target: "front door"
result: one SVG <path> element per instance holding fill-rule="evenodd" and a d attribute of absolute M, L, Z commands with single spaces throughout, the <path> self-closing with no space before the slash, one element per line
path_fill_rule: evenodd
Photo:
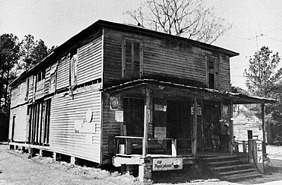
<path fill-rule="evenodd" d="M 221 107 L 219 102 L 207 101 L 205 101 L 203 107 L 204 105 L 203 117 L 204 121 L 203 125 L 204 139 L 202 148 L 204 149 L 205 148 L 214 150 L 218 150 L 219 148 L 220 142 L 221 133 L 220 130 L 220 125 L 219 121 L 221 117 Z"/>
<path fill-rule="evenodd" d="M 131 136 L 136 136 L 143 137 L 144 123 L 144 101 L 143 99 L 131 98 L 125 98 L 123 99 L 124 103 L 124 123 L 126 126 L 126 135 Z"/>
<path fill-rule="evenodd" d="M 191 147 L 192 127 L 191 104 L 191 101 L 168 101 L 167 104 L 167 136 L 171 138 L 176 138 L 177 140 L 177 150 L 178 154 L 186 154 L 190 152 L 191 152 Z"/>

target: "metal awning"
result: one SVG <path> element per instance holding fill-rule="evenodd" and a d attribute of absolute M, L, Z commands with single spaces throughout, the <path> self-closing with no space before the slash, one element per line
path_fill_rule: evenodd
<path fill-rule="evenodd" d="M 214 89 L 191 86 L 183 84 L 164 81 L 152 79 L 136 79 L 138 80 L 134 80 L 121 83 L 120 84 L 107 87 L 102 90 L 104 92 L 119 92 L 132 89 L 139 87 L 143 85 L 158 85 L 164 87 L 169 87 L 176 88 L 180 90 L 188 90 L 194 94 L 196 96 L 199 94 L 213 97 L 224 100 L 232 100 L 234 105 L 235 104 L 249 104 L 274 103 L 278 102 L 275 99 L 267 98 L 252 96 L 245 95 L 240 93 L 236 93 L 228 92 L 227 91 L 223 92 Z"/>

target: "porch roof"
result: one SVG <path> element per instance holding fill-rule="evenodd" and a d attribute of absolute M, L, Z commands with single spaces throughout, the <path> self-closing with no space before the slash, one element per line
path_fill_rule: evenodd
<path fill-rule="evenodd" d="M 228 92 L 226 91 L 222 92 L 218 90 L 207 88 L 192 86 L 187 85 L 178 83 L 171 82 L 158 80 L 154 79 L 136 79 L 138 80 L 134 80 L 121 83 L 117 85 L 110 86 L 103 89 L 103 92 L 118 92 L 132 89 L 145 85 L 158 85 L 164 87 L 170 87 L 179 89 L 188 90 L 194 94 L 196 97 L 199 93 L 199 96 L 211 96 L 219 99 L 226 100 L 233 100 L 233 104 L 249 104 L 270 103 L 274 103 L 278 102 L 275 99 L 259 97 L 255 96 L 250 96 L 239 93 Z"/>

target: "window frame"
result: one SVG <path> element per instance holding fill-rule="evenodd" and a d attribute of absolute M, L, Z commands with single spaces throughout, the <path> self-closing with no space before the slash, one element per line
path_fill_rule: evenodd
<path fill-rule="evenodd" d="M 206 84 L 208 88 L 214 89 L 218 89 L 219 87 L 218 79 L 219 63 L 218 58 L 214 56 L 206 56 Z M 213 60 L 213 68 L 210 68 L 210 61 Z M 213 84 L 211 84 L 211 78 L 210 80 L 212 74 L 213 76 Z"/>
<path fill-rule="evenodd" d="M 130 79 L 135 77 L 141 78 L 143 75 L 143 45 L 142 41 L 137 39 L 125 38 L 122 42 L 122 78 L 128 78 Z M 126 58 L 127 60 L 126 51 L 126 42 L 130 42 L 131 44 L 131 67 L 130 75 L 127 75 L 126 68 Z M 136 55 L 134 48 L 135 43 L 138 43 L 139 45 L 139 70 L 137 71 L 134 70 L 134 62 L 135 53 Z M 137 73 L 138 71 L 138 74 L 134 74 Z"/>
<path fill-rule="evenodd" d="M 78 68 L 78 56 L 77 52 L 76 52 L 72 54 L 70 60 L 70 86 L 73 87 L 77 85 Z"/>
<path fill-rule="evenodd" d="M 42 70 L 38 72 L 36 76 L 37 80 L 37 82 L 39 82 L 45 79 L 45 70 Z"/>

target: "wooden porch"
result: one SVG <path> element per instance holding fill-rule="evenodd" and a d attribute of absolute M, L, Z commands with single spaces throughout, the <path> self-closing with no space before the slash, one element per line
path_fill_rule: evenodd
<path fill-rule="evenodd" d="M 120 136 L 115 136 L 115 154 L 112 159 L 114 166 L 135 165 L 139 165 L 139 175 L 140 179 L 144 179 L 144 173 L 152 173 L 152 169 L 156 164 L 153 162 L 159 160 L 159 163 L 168 164 L 180 163 L 177 168 L 168 168 L 165 170 L 173 170 L 181 168 L 184 162 L 187 164 L 194 164 L 197 159 L 202 156 L 214 154 L 221 155 L 234 155 L 234 150 L 236 146 L 233 135 L 233 103 L 262 103 L 262 112 L 264 112 L 264 103 L 272 102 L 272 100 L 265 99 L 261 99 L 229 93 L 222 93 L 216 90 L 185 85 L 148 79 L 141 79 L 114 86 L 104 89 L 111 96 L 116 97 L 121 104 L 116 108 L 120 112 L 124 112 L 128 109 L 124 102 L 124 97 L 137 98 L 144 100 L 138 102 L 137 106 L 141 107 L 144 112 L 142 117 L 143 124 L 136 128 L 132 127 L 136 122 L 132 121 L 131 125 L 126 125 L 126 119 L 124 118 L 117 120 L 121 123 L 123 131 Z M 129 135 L 135 128 L 138 135 Z M 174 116 L 179 119 L 169 119 Z M 142 115 L 139 109 L 138 116 Z M 168 133 L 172 131 L 175 133 Z M 179 144 L 182 142 L 186 144 Z M 178 147 L 182 145 L 182 148 Z"/>

